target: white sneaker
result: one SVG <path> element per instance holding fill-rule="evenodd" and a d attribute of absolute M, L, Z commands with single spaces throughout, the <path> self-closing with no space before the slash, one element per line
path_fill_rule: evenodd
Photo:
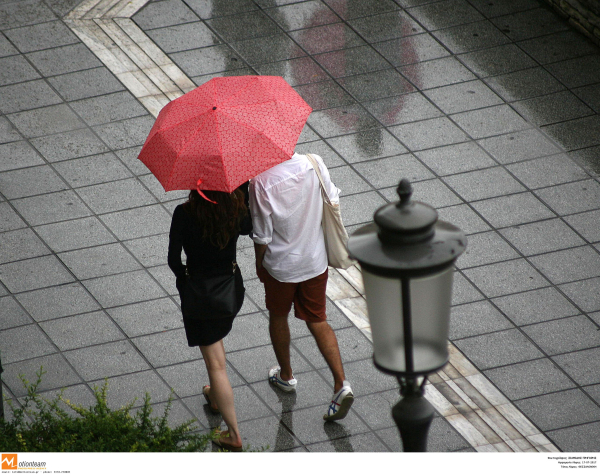
<path fill-rule="evenodd" d="M 296 390 L 297 381 L 294 377 L 287 381 L 282 380 L 279 374 L 281 370 L 279 366 L 275 366 L 270 369 L 268 374 L 268 378 L 269 382 L 285 392 L 292 392 Z"/>
<path fill-rule="evenodd" d="M 345 418 L 349 411 L 354 401 L 353 393 L 350 385 L 348 381 L 344 381 L 343 386 L 338 392 L 334 394 L 333 398 L 327 412 L 322 418 L 326 421 L 333 421 Z"/>

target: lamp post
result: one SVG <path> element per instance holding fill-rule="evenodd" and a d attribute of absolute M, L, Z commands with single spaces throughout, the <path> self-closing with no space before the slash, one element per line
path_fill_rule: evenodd
<path fill-rule="evenodd" d="M 427 433 L 435 411 L 423 395 L 427 375 L 440 369 L 448 363 L 448 338 L 454 261 L 466 248 L 466 236 L 460 229 L 437 218 L 437 211 L 429 205 L 411 200 L 412 188 L 408 180 L 402 179 L 397 190 L 401 201 L 383 206 L 374 213 L 374 222 L 359 229 L 350 238 L 348 244 L 349 252 L 361 265 L 374 348 L 374 364 L 379 370 L 396 376 L 399 382 L 402 399 L 392 408 L 392 415 L 399 429 L 405 452 L 426 452 Z"/>

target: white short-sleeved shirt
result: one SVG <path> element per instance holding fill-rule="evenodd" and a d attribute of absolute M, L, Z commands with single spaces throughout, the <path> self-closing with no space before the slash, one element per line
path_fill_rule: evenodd
<path fill-rule="evenodd" d="M 281 163 L 252 179 L 249 187 L 250 207 L 253 225 L 253 239 L 257 244 L 268 245 L 263 264 L 269 273 L 276 279 L 283 282 L 302 282 L 321 274 L 327 269 L 327 259 L 321 222 L 323 205 L 318 177 L 310 162 L 306 156 L 295 153 L 290 160 Z M 312 155 L 318 163 L 328 196 L 333 203 L 339 203 L 339 189 L 331 182 L 329 173 L 321 158 L 317 155 Z"/>

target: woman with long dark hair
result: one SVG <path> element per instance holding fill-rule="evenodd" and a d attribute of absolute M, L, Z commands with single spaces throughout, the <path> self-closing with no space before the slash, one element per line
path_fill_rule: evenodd
<path fill-rule="evenodd" d="M 249 234 L 252 228 L 251 219 L 248 210 L 248 185 L 247 183 L 230 194 L 216 191 L 202 191 L 202 197 L 198 191 L 192 190 L 187 201 L 175 208 L 170 229 L 168 259 L 169 266 L 176 276 L 177 287 L 182 297 L 183 322 L 189 347 L 199 346 L 207 368 L 210 385 L 203 386 L 203 394 L 212 413 L 221 413 L 229 431 L 222 431 L 215 443 L 223 448 L 234 451 L 241 451 L 242 441 L 238 428 L 231 385 L 226 372 L 226 358 L 223 339 L 231 330 L 235 315 L 223 317 L 216 314 L 199 314 L 204 311 L 191 311 L 183 305 L 183 289 L 188 285 L 187 278 L 199 281 L 221 275 L 232 275 L 232 270 L 241 283 L 241 277 L 236 261 L 236 243 L 240 234 L 245 235 Z M 186 256 L 186 266 L 182 262 L 182 248 Z M 204 307 L 201 300 L 200 308 Z"/>

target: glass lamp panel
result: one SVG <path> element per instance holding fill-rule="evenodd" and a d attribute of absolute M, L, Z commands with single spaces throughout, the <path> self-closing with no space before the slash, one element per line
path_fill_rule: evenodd
<path fill-rule="evenodd" d="M 427 373 L 435 371 L 444 365 L 448 359 L 447 343 L 449 331 L 449 320 L 452 290 L 453 268 L 451 267 L 442 272 L 424 277 L 411 279 L 409 284 L 410 292 L 412 333 L 413 337 L 413 373 Z M 395 372 L 407 373 L 405 354 L 405 343 L 402 304 L 402 285 L 400 279 L 379 276 L 362 269 L 370 323 L 373 337 L 375 362 L 383 368 Z"/>

